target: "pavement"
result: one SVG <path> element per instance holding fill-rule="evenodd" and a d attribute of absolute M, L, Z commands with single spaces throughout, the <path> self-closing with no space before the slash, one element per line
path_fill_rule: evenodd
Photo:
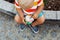
<path fill-rule="evenodd" d="M 0 13 L 0 40 L 60 40 L 60 27 L 57 23 L 56 25 L 48 24 L 39 25 L 39 33 L 35 34 L 31 31 L 29 27 L 26 27 L 24 31 L 21 31 L 18 26 L 16 22 L 13 20 L 15 19 L 10 16 L 3 13 Z"/>

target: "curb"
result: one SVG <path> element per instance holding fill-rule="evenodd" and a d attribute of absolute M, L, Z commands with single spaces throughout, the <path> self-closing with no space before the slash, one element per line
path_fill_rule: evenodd
<path fill-rule="evenodd" d="M 8 2 L 3 0 L 0 0 L 0 12 L 6 13 L 7 14 L 11 16 L 15 16 L 17 13 L 16 8 L 15 10 L 14 4 Z M 42 11 L 46 14 L 44 14 L 46 19 L 56 20 L 60 20 L 60 11 L 52 11 L 48 10 L 44 10 Z M 3 1 L 3 2 L 2 3 L 2 1 Z"/>

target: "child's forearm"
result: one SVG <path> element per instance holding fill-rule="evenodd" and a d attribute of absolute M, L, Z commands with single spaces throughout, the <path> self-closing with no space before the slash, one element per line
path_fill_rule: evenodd
<path fill-rule="evenodd" d="M 20 7 L 20 9 L 18 8 L 16 8 L 16 9 L 19 14 L 21 18 L 25 18 L 24 17 L 23 13 Z"/>
<path fill-rule="evenodd" d="M 38 15 L 43 9 L 44 7 L 44 2 L 42 5 L 38 7 L 35 13 L 36 14 Z"/>

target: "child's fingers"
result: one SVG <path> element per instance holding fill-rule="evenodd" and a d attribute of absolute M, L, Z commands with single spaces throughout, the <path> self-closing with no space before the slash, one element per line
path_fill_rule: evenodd
<path fill-rule="evenodd" d="M 37 19 L 38 17 L 38 15 L 33 15 L 32 18 Z"/>
<path fill-rule="evenodd" d="M 26 25 L 25 21 L 23 19 L 23 23 Z"/>

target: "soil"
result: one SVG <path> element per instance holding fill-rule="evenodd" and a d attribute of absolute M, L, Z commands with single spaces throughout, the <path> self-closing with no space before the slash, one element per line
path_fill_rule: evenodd
<path fill-rule="evenodd" d="M 44 10 L 49 10 L 60 11 L 60 0 L 44 0 L 45 5 Z M 9 1 L 10 3 L 14 3 L 14 0 L 6 0 L 4 1 Z"/>
<path fill-rule="evenodd" d="M 53 10 L 58 11 L 59 10 L 60 12 L 60 0 L 45 0 L 44 3 L 45 1 L 45 6 L 44 10 Z"/>

